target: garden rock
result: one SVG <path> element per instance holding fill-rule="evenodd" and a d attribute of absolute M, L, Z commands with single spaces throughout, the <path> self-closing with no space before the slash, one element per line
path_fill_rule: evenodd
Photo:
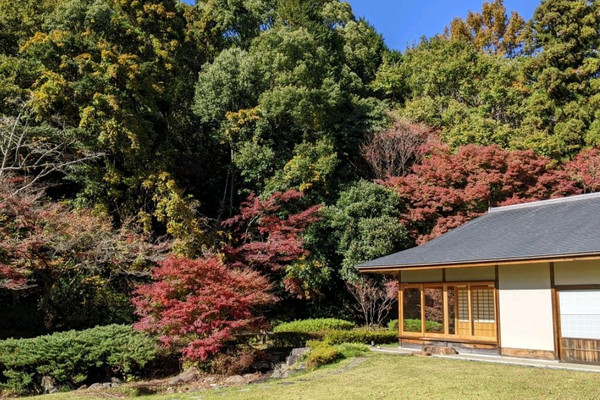
<path fill-rule="evenodd" d="M 242 376 L 238 375 L 234 375 L 229 377 L 224 381 L 226 384 L 235 385 L 243 384 L 247 383 L 247 380 Z"/>
<path fill-rule="evenodd" d="M 103 387 L 102 383 L 94 383 L 89 386 L 89 389 L 99 389 L 103 388 Z"/>
<path fill-rule="evenodd" d="M 296 364 L 299 359 L 310 352 L 310 348 L 306 347 L 301 347 L 303 348 L 294 348 L 286 359 L 286 364 L 288 367 L 293 365 Z"/>
<path fill-rule="evenodd" d="M 183 384 L 192 382 L 198 380 L 200 376 L 200 372 L 195 368 L 191 368 L 184 371 L 178 375 L 168 380 L 168 385 L 170 386 Z"/>
<path fill-rule="evenodd" d="M 431 354 L 440 355 L 455 355 L 459 353 L 455 349 L 451 347 L 441 346 L 426 346 L 424 347 L 423 348 L 423 352 Z"/>
<path fill-rule="evenodd" d="M 277 379 L 286 378 L 289 376 L 290 372 L 290 368 L 285 365 L 284 363 L 276 365 L 271 375 L 271 378 Z"/>
<path fill-rule="evenodd" d="M 281 363 L 276 365 L 270 377 L 277 379 L 282 378 L 287 378 L 293 372 L 300 371 L 306 369 L 306 364 L 299 361 L 302 357 L 310 352 L 310 348 L 306 347 L 301 348 L 294 348 L 286 359 L 285 363 Z"/>
<path fill-rule="evenodd" d="M 43 389 L 45 394 L 48 394 L 53 393 L 58 391 L 58 389 L 55 385 L 55 381 L 52 377 L 48 376 L 43 376 L 41 381 L 41 385 Z"/>

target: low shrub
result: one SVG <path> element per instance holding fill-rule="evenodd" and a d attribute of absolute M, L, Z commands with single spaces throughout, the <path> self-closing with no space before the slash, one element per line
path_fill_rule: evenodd
<path fill-rule="evenodd" d="M 387 325 L 388 329 L 392 331 L 398 332 L 399 328 L 399 324 L 398 319 L 392 319 L 394 320 L 390 320 Z"/>
<path fill-rule="evenodd" d="M 315 368 L 323 365 L 330 364 L 340 359 L 344 358 L 344 356 L 340 350 L 333 346 L 326 344 L 328 343 L 318 342 L 320 343 L 312 348 L 306 359 L 306 364 L 308 367 Z"/>
<path fill-rule="evenodd" d="M 321 340 L 310 340 L 306 342 L 306 346 L 304 347 L 308 347 L 312 349 L 320 346 L 324 346 L 329 345 L 328 343 L 324 342 Z"/>
<path fill-rule="evenodd" d="M 283 332 L 310 333 L 332 330 L 349 330 L 355 327 L 354 323 L 345 320 L 332 318 L 320 318 L 318 319 L 311 319 L 299 320 L 278 324 L 272 331 L 276 333 Z"/>
<path fill-rule="evenodd" d="M 327 332 L 323 338 L 323 341 L 332 345 L 346 343 L 380 344 L 393 343 L 398 341 L 397 332 L 386 330 L 379 330 L 371 331 L 363 328 L 346 331 L 347 330 L 336 330 Z"/>
<path fill-rule="evenodd" d="M 42 391 L 41 381 L 44 376 L 51 378 L 55 386 L 60 388 L 71 389 L 83 384 L 114 377 L 128 380 L 141 375 L 145 366 L 160 355 L 155 339 L 144 333 L 133 330 L 132 326 L 110 325 L 79 331 L 69 331 L 28 339 L 9 339 L 0 341 L 0 370 L 6 378 L 0 382 L 0 387 L 17 394 L 38 393 Z"/>
<path fill-rule="evenodd" d="M 370 347 L 368 345 L 360 343 L 344 343 L 335 346 L 342 354 L 346 358 L 356 357 L 357 356 L 366 353 L 370 351 Z"/>

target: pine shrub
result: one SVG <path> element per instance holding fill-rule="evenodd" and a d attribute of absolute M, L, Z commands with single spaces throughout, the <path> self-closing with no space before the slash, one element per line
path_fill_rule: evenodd
<path fill-rule="evenodd" d="M 27 339 L 9 339 L 0 341 L 0 370 L 6 379 L 0 380 L 0 387 L 14 393 L 21 394 L 40 393 L 42 377 L 47 376 L 53 379 L 57 388 L 72 389 L 82 384 L 114 377 L 130 380 L 142 374 L 144 367 L 159 356 L 159 351 L 155 339 L 147 334 L 133 330 L 132 326 L 109 325 L 80 331 L 68 331 Z"/>

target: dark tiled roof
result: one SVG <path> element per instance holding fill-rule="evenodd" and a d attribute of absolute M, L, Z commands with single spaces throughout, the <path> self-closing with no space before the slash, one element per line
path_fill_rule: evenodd
<path fill-rule="evenodd" d="M 360 270 L 367 271 L 371 268 L 389 267 L 393 268 L 478 263 L 590 255 L 600 255 L 600 193 L 595 193 L 489 209 L 488 213 L 465 224 L 423 245 L 373 260 L 356 266 Z"/>

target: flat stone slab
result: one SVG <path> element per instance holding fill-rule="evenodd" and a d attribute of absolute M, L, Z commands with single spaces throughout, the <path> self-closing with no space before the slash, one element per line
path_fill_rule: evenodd
<path fill-rule="evenodd" d="M 509 365 L 528 366 L 526 367 L 544 368 L 566 370 L 582 372 L 589 372 L 600 373 L 600 365 L 594 365 L 570 363 L 565 363 L 554 360 L 541 360 L 493 355 L 472 354 L 464 353 L 453 355 L 446 355 L 432 354 L 431 357 L 435 358 L 454 359 L 479 362 L 485 362 Z M 398 347 L 400 348 L 378 349 L 372 349 L 373 352 L 392 354 L 403 356 L 411 355 L 422 352 L 418 349 L 409 349 Z"/>
<path fill-rule="evenodd" d="M 371 351 L 379 353 L 383 353 L 394 354 L 404 356 L 411 356 L 415 354 L 415 353 L 419 353 L 422 351 L 419 349 L 409 349 L 403 348 L 397 347 L 399 348 L 371 348 Z"/>
<path fill-rule="evenodd" d="M 600 365 L 594 365 L 570 363 L 565 363 L 555 360 L 540 360 L 523 358 L 486 355 L 466 354 L 453 355 L 433 355 L 432 357 L 438 358 L 455 359 L 468 361 L 485 362 L 509 365 L 527 366 L 529 367 L 555 369 L 583 372 L 591 372 L 600 373 Z"/>

